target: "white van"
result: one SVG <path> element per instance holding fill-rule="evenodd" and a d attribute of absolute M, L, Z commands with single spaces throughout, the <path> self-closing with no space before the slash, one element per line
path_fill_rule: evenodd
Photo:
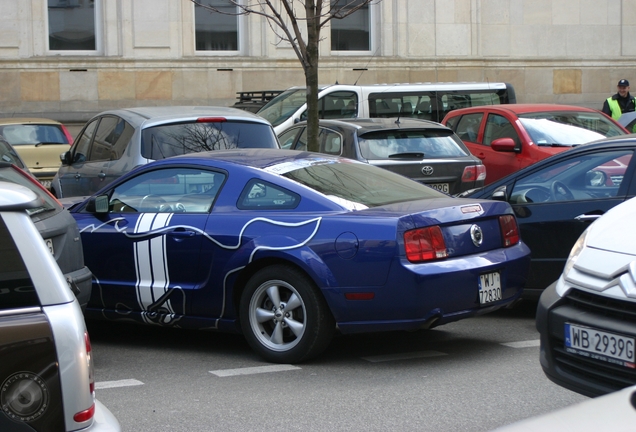
<path fill-rule="evenodd" d="M 419 83 L 415 84 L 335 85 L 319 87 L 319 102 L 320 118 L 330 119 L 343 118 L 394 117 L 402 116 L 418 118 L 440 122 L 450 110 L 474 106 L 516 103 L 515 89 L 508 83 Z M 276 96 L 256 113 L 271 122 L 277 134 L 285 130 L 297 122 L 306 119 L 307 112 L 306 97 L 306 87 L 293 87 Z"/>

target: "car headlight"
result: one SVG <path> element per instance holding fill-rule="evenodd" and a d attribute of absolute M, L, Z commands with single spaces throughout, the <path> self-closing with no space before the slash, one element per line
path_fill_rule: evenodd
<path fill-rule="evenodd" d="M 576 242 L 572 248 L 568 258 L 565 265 L 562 275 L 564 278 L 570 272 L 577 260 L 581 252 L 586 246 L 586 240 L 588 232 L 587 228 L 581 235 Z"/>

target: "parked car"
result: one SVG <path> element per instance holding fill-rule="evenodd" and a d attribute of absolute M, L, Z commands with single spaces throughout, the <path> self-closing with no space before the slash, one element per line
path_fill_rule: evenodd
<path fill-rule="evenodd" d="M 525 298 L 537 298 L 546 287 L 559 278 L 571 249 L 579 236 L 590 224 L 611 208 L 636 195 L 636 160 L 633 156 L 636 149 L 636 136 L 624 136 L 583 145 L 545 159 L 478 190 L 467 192 L 459 196 L 484 199 L 496 199 L 508 202 L 513 208 L 520 228 L 521 238 L 532 250 L 532 258 L 529 277 L 524 290 Z"/>
<path fill-rule="evenodd" d="M 582 234 L 573 247 L 561 277 L 546 289 L 541 296 L 537 311 L 536 325 L 540 333 L 541 345 L 541 365 L 547 377 L 554 382 L 573 391 L 589 396 L 596 396 L 612 392 L 636 384 L 636 255 L 635 251 L 636 237 L 633 221 L 636 210 L 636 199 L 631 199 L 609 211 L 595 222 Z"/>
<path fill-rule="evenodd" d="M 319 149 L 322 153 L 342 156 L 371 164 L 404 175 L 445 193 L 455 194 L 470 189 L 483 186 L 486 175 L 485 167 L 478 158 L 472 156 L 467 148 L 452 131 L 438 123 L 422 120 L 406 118 L 375 118 L 369 119 L 320 120 Z M 300 122 L 278 135 L 282 148 L 306 150 L 307 144 L 307 122 Z"/>
<path fill-rule="evenodd" d="M 614 393 L 582 402 L 539 416 L 520 421 L 516 423 L 496 429 L 494 432 L 529 432 L 548 431 L 571 432 L 626 431 L 633 430 L 636 423 L 636 385 Z"/>
<path fill-rule="evenodd" d="M 120 424 L 107 408 L 95 399 L 94 363 L 90 340 L 78 302 L 69 289 L 64 277 L 27 213 L 41 207 L 41 197 L 28 188 L 11 182 L 0 181 L 0 243 L 2 250 L 0 265 L 0 278 L 2 282 L 0 311 L 0 431 L 120 431 Z"/>
<path fill-rule="evenodd" d="M 529 263 L 529 250 L 519 239 L 516 222 L 509 205 L 503 202 L 453 198 L 399 175 L 361 162 L 321 154 L 275 149 L 247 149 L 177 156 L 140 167 L 70 210 L 80 226 L 86 261 L 95 275 L 94 291 L 85 314 L 91 318 L 123 320 L 174 327 L 242 332 L 253 349 L 270 362 L 295 363 L 315 357 L 327 346 L 336 327 L 343 333 L 425 329 L 506 307 L 519 299 Z"/>
<path fill-rule="evenodd" d="M 34 178 L 12 164 L 2 161 L 0 165 L 0 181 L 18 184 L 29 189 L 39 197 L 39 205 L 31 208 L 27 211 L 52 255 L 61 269 L 68 284 L 76 295 L 81 306 L 85 308 L 91 295 L 92 279 L 91 272 L 84 262 L 83 250 L 78 227 L 74 219 L 56 198 L 38 182 Z"/>
<path fill-rule="evenodd" d="M 462 140 L 473 154 L 483 161 L 487 169 L 486 185 L 507 175 L 552 155 L 563 151 L 577 145 L 605 138 L 627 134 L 626 130 L 616 122 L 599 111 L 583 107 L 547 104 L 509 104 L 458 109 L 447 114 L 442 123 L 451 128 Z"/>
<path fill-rule="evenodd" d="M 46 188 L 50 188 L 52 180 L 60 166 L 59 153 L 67 151 L 73 140 L 67 128 L 62 124 L 54 120 L 39 118 L 0 118 L 0 135 L 15 149 L 26 164 L 29 170 Z"/>
<path fill-rule="evenodd" d="M 629 113 L 625 113 L 618 119 L 618 123 L 620 124 L 631 133 L 632 133 L 636 132 L 636 112 L 627 112 Z"/>
<path fill-rule="evenodd" d="M 77 137 L 70 150 L 60 156 L 62 164 L 53 181 L 52 188 L 56 197 L 87 196 L 92 194 L 135 167 L 156 160 L 185 153 L 247 147 L 270 148 L 279 148 L 278 142 L 271 125 L 261 117 L 243 110 L 221 107 L 164 106 L 160 107 L 143 107 L 113 110 L 101 113 L 89 120 Z"/>

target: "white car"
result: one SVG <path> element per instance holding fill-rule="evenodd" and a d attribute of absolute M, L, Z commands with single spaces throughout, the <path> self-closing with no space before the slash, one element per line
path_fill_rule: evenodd
<path fill-rule="evenodd" d="M 636 227 L 633 220 L 636 210 L 636 197 L 611 209 L 593 223 L 581 236 L 573 247 L 561 277 L 544 291 L 540 299 L 537 311 L 536 324 L 541 336 L 540 364 L 548 378 L 559 385 L 588 396 L 596 396 L 612 392 L 636 384 Z"/>
<path fill-rule="evenodd" d="M 92 349 L 80 306 L 50 251 L 28 214 L 28 210 L 41 206 L 40 198 L 31 190 L 16 183 L 0 181 L 0 323 L 0 431 L 121 431 L 119 423 L 110 411 L 95 399 Z"/>

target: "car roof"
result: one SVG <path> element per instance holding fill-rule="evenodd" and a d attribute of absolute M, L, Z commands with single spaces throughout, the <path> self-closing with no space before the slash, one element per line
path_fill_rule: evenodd
<path fill-rule="evenodd" d="M 60 125 L 61 123 L 57 121 L 51 119 L 41 118 L 17 117 L 15 118 L 0 118 L 0 126 L 5 125 L 33 124 L 43 124 Z"/>
<path fill-rule="evenodd" d="M 598 113 L 600 111 L 593 109 L 579 106 L 555 104 L 538 104 L 511 104 L 489 105 L 485 105 L 477 107 L 461 108 L 452 111 L 448 114 L 453 116 L 460 115 L 465 112 L 483 111 L 484 109 L 496 111 L 504 111 L 515 114 L 520 114 L 538 112 L 570 111 L 585 112 L 594 112 Z"/>
<path fill-rule="evenodd" d="M 267 120 L 250 112 L 230 107 L 208 106 L 150 106 L 146 107 L 135 107 L 103 111 L 92 118 L 110 114 L 115 115 L 123 118 L 135 126 L 139 125 L 150 120 L 154 123 L 169 122 L 173 122 L 181 120 L 187 121 L 202 117 L 223 117 L 229 120 L 238 121 L 247 121 L 256 122 L 264 124 L 270 124 Z"/>
<path fill-rule="evenodd" d="M 344 119 L 323 119 L 319 120 L 320 126 L 328 126 L 344 128 L 355 129 L 358 135 L 362 135 L 368 132 L 383 130 L 418 129 L 437 129 L 448 130 L 448 128 L 442 124 L 426 120 L 407 117 L 393 117 L 389 118 L 366 118 Z M 301 124 L 306 124 L 306 121 L 298 123 Z"/>

